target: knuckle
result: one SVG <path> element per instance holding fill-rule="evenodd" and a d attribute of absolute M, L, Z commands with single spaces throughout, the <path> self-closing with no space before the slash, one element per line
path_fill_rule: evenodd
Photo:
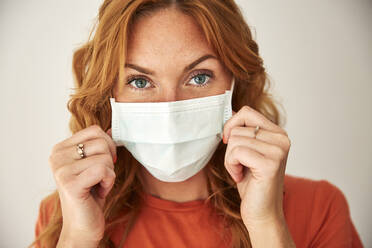
<path fill-rule="evenodd" d="M 49 155 L 48 159 L 48 163 L 51 169 L 53 170 L 57 165 L 56 166 L 58 159 L 58 154 L 61 153 L 57 150 L 53 152 Z"/>
<path fill-rule="evenodd" d="M 244 148 L 244 147 L 238 145 L 238 146 L 233 147 L 231 151 L 231 154 L 235 155 L 241 153 Z"/>
<path fill-rule="evenodd" d="M 65 159 L 65 155 L 63 150 L 59 149 L 52 153 L 51 153 L 48 159 L 49 164 L 52 169 L 58 167 L 62 164 Z"/>
<path fill-rule="evenodd" d="M 107 171 L 106 166 L 102 164 L 101 164 L 97 166 L 93 173 L 98 176 L 101 175 L 106 175 Z"/>
<path fill-rule="evenodd" d="M 90 170 L 86 172 L 88 173 L 90 177 L 91 176 L 96 178 L 97 177 L 103 177 L 101 176 L 105 175 L 106 171 L 106 166 L 102 164 L 96 164 L 96 165 L 88 169 Z"/>
<path fill-rule="evenodd" d="M 245 112 L 250 112 L 251 110 L 251 109 L 248 105 L 244 105 L 241 110 Z"/>
<path fill-rule="evenodd" d="M 112 159 L 111 154 L 107 153 L 105 154 L 103 154 L 103 159 L 106 164 L 108 164 L 112 163 Z"/>
<path fill-rule="evenodd" d="M 97 144 L 102 152 L 109 152 L 108 145 L 105 139 L 100 137 L 101 138 L 97 138 L 96 140 Z"/>
<path fill-rule="evenodd" d="M 273 146 L 272 151 L 275 155 L 275 157 L 282 158 L 285 154 L 285 152 L 281 147 L 277 146 Z"/>
<path fill-rule="evenodd" d="M 287 147 L 290 148 L 291 147 L 291 143 L 292 143 L 289 137 L 288 136 L 286 140 L 287 142 Z"/>
<path fill-rule="evenodd" d="M 52 147 L 51 152 L 52 154 L 57 152 L 61 147 L 61 145 L 62 144 L 58 143 L 56 144 Z"/>
<path fill-rule="evenodd" d="M 285 149 L 288 150 L 291 145 L 291 142 L 288 136 L 284 134 L 279 134 L 281 135 L 280 139 Z"/>
<path fill-rule="evenodd" d="M 113 167 L 113 162 L 112 158 L 110 154 L 104 153 L 106 154 L 102 154 L 100 157 L 101 159 L 101 163 L 105 166 L 109 166 L 107 167 L 113 168 L 114 166 Z"/>
<path fill-rule="evenodd" d="M 100 126 L 96 124 L 92 125 L 90 127 L 93 131 L 95 133 L 100 133 L 102 130 Z"/>

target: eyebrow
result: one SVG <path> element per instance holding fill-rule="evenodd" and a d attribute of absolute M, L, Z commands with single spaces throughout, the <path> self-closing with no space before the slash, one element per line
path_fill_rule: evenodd
<path fill-rule="evenodd" d="M 183 74 L 184 73 L 190 70 L 203 61 L 211 58 L 213 59 L 217 59 L 216 57 L 210 54 L 207 54 L 199 58 L 184 68 Z M 136 70 L 145 74 L 154 75 L 155 73 L 155 72 L 149 69 L 147 69 L 137 65 L 129 63 L 126 63 L 125 66 Z"/>

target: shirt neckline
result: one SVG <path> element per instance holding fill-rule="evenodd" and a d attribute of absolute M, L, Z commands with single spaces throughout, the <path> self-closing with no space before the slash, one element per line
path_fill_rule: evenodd
<path fill-rule="evenodd" d="M 160 198 L 151 194 L 146 192 L 142 192 L 141 196 L 143 200 L 144 204 L 144 206 L 155 209 L 173 212 L 180 212 L 197 210 L 209 204 L 206 200 L 207 199 L 194 200 L 186 202 L 177 202 Z M 283 187 L 283 196 L 285 196 L 285 187 Z"/>
<path fill-rule="evenodd" d="M 177 202 L 160 198 L 156 196 L 154 196 L 146 192 L 142 192 L 142 198 L 144 201 L 144 205 L 148 207 L 166 211 L 176 212 L 180 212 L 198 210 L 203 207 L 207 204 L 206 199 L 195 200 L 184 202 Z"/>

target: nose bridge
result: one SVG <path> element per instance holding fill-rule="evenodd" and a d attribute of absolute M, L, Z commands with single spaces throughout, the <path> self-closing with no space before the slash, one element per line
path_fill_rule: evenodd
<path fill-rule="evenodd" d="M 175 101 L 179 100 L 178 98 L 179 94 L 178 91 L 178 87 L 170 84 L 170 86 L 163 87 L 162 90 L 161 97 L 160 101 L 164 102 Z"/>

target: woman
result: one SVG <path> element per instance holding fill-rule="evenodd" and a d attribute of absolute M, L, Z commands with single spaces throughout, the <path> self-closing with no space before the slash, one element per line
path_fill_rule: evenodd
<path fill-rule="evenodd" d="M 351 220 L 346 199 L 339 189 L 326 181 L 317 181 L 285 175 L 286 162 L 290 147 L 290 140 L 285 130 L 279 126 L 281 118 L 272 99 L 264 87 L 269 83 L 255 41 L 236 4 L 231 1 L 106 0 L 100 8 L 98 25 L 93 38 L 74 53 L 73 66 L 77 87 L 68 104 L 72 116 L 69 127 L 74 135 L 53 146 L 49 161 L 57 186 L 56 192 L 42 200 L 36 228 L 36 247 L 281 247 L 363 247 Z"/>

